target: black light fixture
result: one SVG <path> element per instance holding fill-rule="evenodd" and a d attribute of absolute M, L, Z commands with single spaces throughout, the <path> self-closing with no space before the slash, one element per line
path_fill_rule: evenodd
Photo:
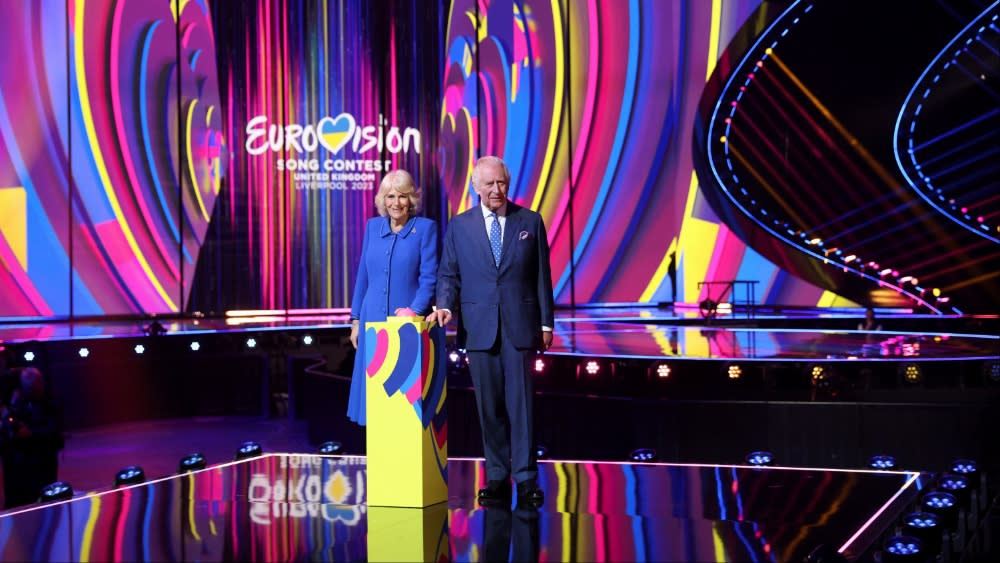
<path fill-rule="evenodd" d="M 809 378 L 810 384 L 815 394 L 832 398 L 836 398 L 840 393 L 840 382 L 834 370 L 830 365 L 820 364 L 812 364 L 807 367 L 807 374 Z"/>
<path fill-rule="evenodd" d="M 535 453 L 536 459 L 544 459 L 548 458 L 549 452 L 548 448 L 542 444 L 536 444 L 535 449 Z"/>
<path fill-rule="evenodd" d="M 958 521 L 958 503 L 956 498 L 953 494 L 943 491 L 932 491 L 925 494 L 921 499 L 920 505 L 922 510 L 933 513 L 938 516 L 943 526 L 950 529 L 954 528 Z"/>
<path fill-rule="evenodd" d="M 180 459 L 178 473 L 182 473 L 204 469 L 207 465 L 204 455 L 197 453 L 192 453 Z"/>
<path fill-rule="evenodd" d="M 888 471 L 895 470 L 897 466 L 895 457 L 890 455 L 873 455 L 869 461 L 869 466 L 871 469 Z"/>
<path fill-rule="evenodd" d="M 900 364 L 897 369 L 901 383 L 905 385 L 916 386 L 923 384 L 924 375 L 921 366 L 916 363 L 909 362 L 909 363 Z"/>
<path fill-rule="evenodd" d="M 636 462 L 640 463 L 645 462 L 654 462 L 658 461 L 658 454 L 656 450 L 652 448 L 639 448 L 634 450 L 630 453 L 629 458 L 632 462 Z"/>
<path fill-rule="evenodd" d="M 746 456 L 745 460 L 747 464 L 755 466 L 773 466 L 775 458 L 772 452 L 760 450 L 752 452 Z"/>
<path fill-rule="evenodd" d="M 925 557 L 923 543 L 917 537 L 900 535 L 890 537 L 883 542 L 882 563 L 902 563 L 909 562 L 924 561 Z"/>
<path fill-rule="evenodd" d="M 321 444 L 318 449 L 318 454 L 329 455 L 337 455 L 343 452 L 343 446 L 341 442 L 337 441 L 326 441 Z"/>
<path fill-rule="evenodd" d="M 903 518 L 903 532 L 905 535 L 915 537 L 921 540 L 929 551 L 937 552 L 940 549 L 942 541 L 942 528 L 940 519 L 935 513 L 915 511 L 908 514 Z"/>
<path fill-rule="evenodd" d="M 71 499 L 73 496 L 73 489 L 69 483 L 62 481 L 57 481 L 46 486 L 40 491 L 39 502 L 51 502 Z"/>
<path fill-rule="evenodd" d="M 146 478 L 143 469 L 139 466 L 131 465 L 123 468 L 116 473 L 114 483 L 115 487 L 138 484 L 145 482 Z"/>
<path fill-rule="evenodd" d="M 970 491 L 977 493 L 977 502 L 978 506 L 972 506 L 977 511 L 985 510 L 990 501 L 990 496 L 986 489 L 986 481 L 982 479 L 976 460 L 961 458 L 952 461 L 950 471 L 953 474 L 965 476 L 968 481 Z"/>
<path fill-rule="evenodd" d="M 956 498 L 960 505 L 967 507 L 971 496 L 971 488 L 969 480 L 965 475 L 950 473 L 946 473 L 940 476 L 937 486 L 939 490 L 950 493 Z"/>
<path fill-rule="evenodd" d="M 238 449 L 235 455 L 235 460 L 238 461 L 260 456 L 264 453 L 261 447 L 257 442 L 251 441 L 246 441 Z"/>

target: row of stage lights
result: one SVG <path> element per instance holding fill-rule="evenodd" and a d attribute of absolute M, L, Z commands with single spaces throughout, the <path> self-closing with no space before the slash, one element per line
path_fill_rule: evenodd
<path fill-rule="evenodd" d="M 39 502 L 51 502 L 71 499 L 74 495 L 73 487 L 68 483 L 63 481 L 57 481 L 44 487 L 40 493 Z M 114 488 L 141 484 L 147 481 L 144 469 L 137 465 L 130 465 L 121 469 L 114 475 Z M 181 474 L 206 469 L 208 466 L 206 457 L 200 453 L 190 453 L 179 460 L 177 474 Z M 234 456 L 234 461 L 242 461 L 263 455 L 263 449 L 259 443 L 254 441 L 246 441 L 239 446 Z M 338 455 L 343 453 L 343 445 L 337 441 L 326 441 L 318 447 L 317 453 L 323 455 Z"/>
<path fill-rule="evenodd" d="M 248 337 L 244 342 L 245 347 L 249 350 L 253 350 L 258 348 L 259 343 L 257 339 L 253 337 Z M 27 363 L 32 363 L 37 357 L 36 353 L 32 350 L 27 350 L 22 355 L 23 360 Z M 144 355 L 149 349 L 146 344 L 138 343 L 132 349 L 136 355 Z M 80 358 L 89 358 L 92 353 L 91 349 L 86 346 L 82 346 L 76 351 Z M 301 344 L 305 346 L 311 346 L 317 341 L 314 337 L 308 334 L 301 337 Z M 197 340 L 192 340 L 187 347 L 193 352 L 197 352 L 202 350 L 203 344 Z"/>
<path fill-rule="evenodd" d="M 843 383 L 843 377 L 833 365 L 828 363 L 812 363 L 805 365 L 804 372 L 813 388 L 822 394 L 837 395 Z M 602 358 L 581 358 L 574 363 L 570 360 L 557 362 L 565 369 L 573 368 L 577 379 L 596 379 L 609 374 L 613 378 L 619 368 L 617 362 Z M 905 385 L 918 386 L 924 384 L 927 378 L 923 366 L 918 362 L 899 362 L 896 368 L 896 374 L 899 381 Z M 651 361 L 645 369 L 649 380 L 667 380 L 679 373 L 679 362 Z M 727 381 L 740 382 L 752 371 L 751 367 L 738 362 L 727 362 L 722 364 L 722 373 Z M 988 361 L 983 364 L 983 377 L 986 383 L 1000 384 L 1000 361 Z M 537 356 L 533 363 L 533 368 L 536 374 L 543 375 L 555 369 L 556 360 L 551 356 Z M 468 358 L 464 351 L 452 349 L 447 355 L 452 368 L 462 369 L 468 365 Z"/>

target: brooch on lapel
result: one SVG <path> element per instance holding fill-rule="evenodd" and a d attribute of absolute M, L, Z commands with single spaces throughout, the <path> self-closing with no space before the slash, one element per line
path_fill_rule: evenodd
<path fill-rule="evenodd" d="M 521 231 L 519 234 L 519 240 L 525 240 L 531 238 L 531 234 L 529 232 L 525 231 Z"/>

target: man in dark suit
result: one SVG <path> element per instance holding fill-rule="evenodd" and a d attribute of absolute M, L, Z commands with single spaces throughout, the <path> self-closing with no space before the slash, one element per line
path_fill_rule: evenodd
<path fill-rule="evenodd" d="M 553 296 L 546 230 L 540 215 L 507 200 L 510 174 L 503 160 L 489 155 L 478 160 L 472 175 L 473 186 L 481 201 L 480 205 L 452 218 L 444 241 L 438 275 L 437 310 L 428 315 L 427 320 L 447 325 L 457 305 L 462 315 L 462 335 L 467 350 L 482 430 L 488 485 L 478 493 L 482 504 L 510 499 L 512 476 L 517 485 L 519 503 L 539 506 L 544 500 L 544 495 L 537 485 L 537 469 L 533 439 L 533 396 L 532 363 L 535 351 L 548 349 L 552 342 Z"/>

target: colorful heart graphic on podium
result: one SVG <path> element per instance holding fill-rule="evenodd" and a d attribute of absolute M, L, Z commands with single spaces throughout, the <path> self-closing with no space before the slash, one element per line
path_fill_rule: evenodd
<path fill-rule="evenodd" d="M 345 112 L 340 114 L 335 118 L 325 117 L 320 120 L 317 126 L 317 131 L 320 142 L 323 146 L 333 153 L 339 153 L 352 137 L 357 123 L 351 114 Z"/>

